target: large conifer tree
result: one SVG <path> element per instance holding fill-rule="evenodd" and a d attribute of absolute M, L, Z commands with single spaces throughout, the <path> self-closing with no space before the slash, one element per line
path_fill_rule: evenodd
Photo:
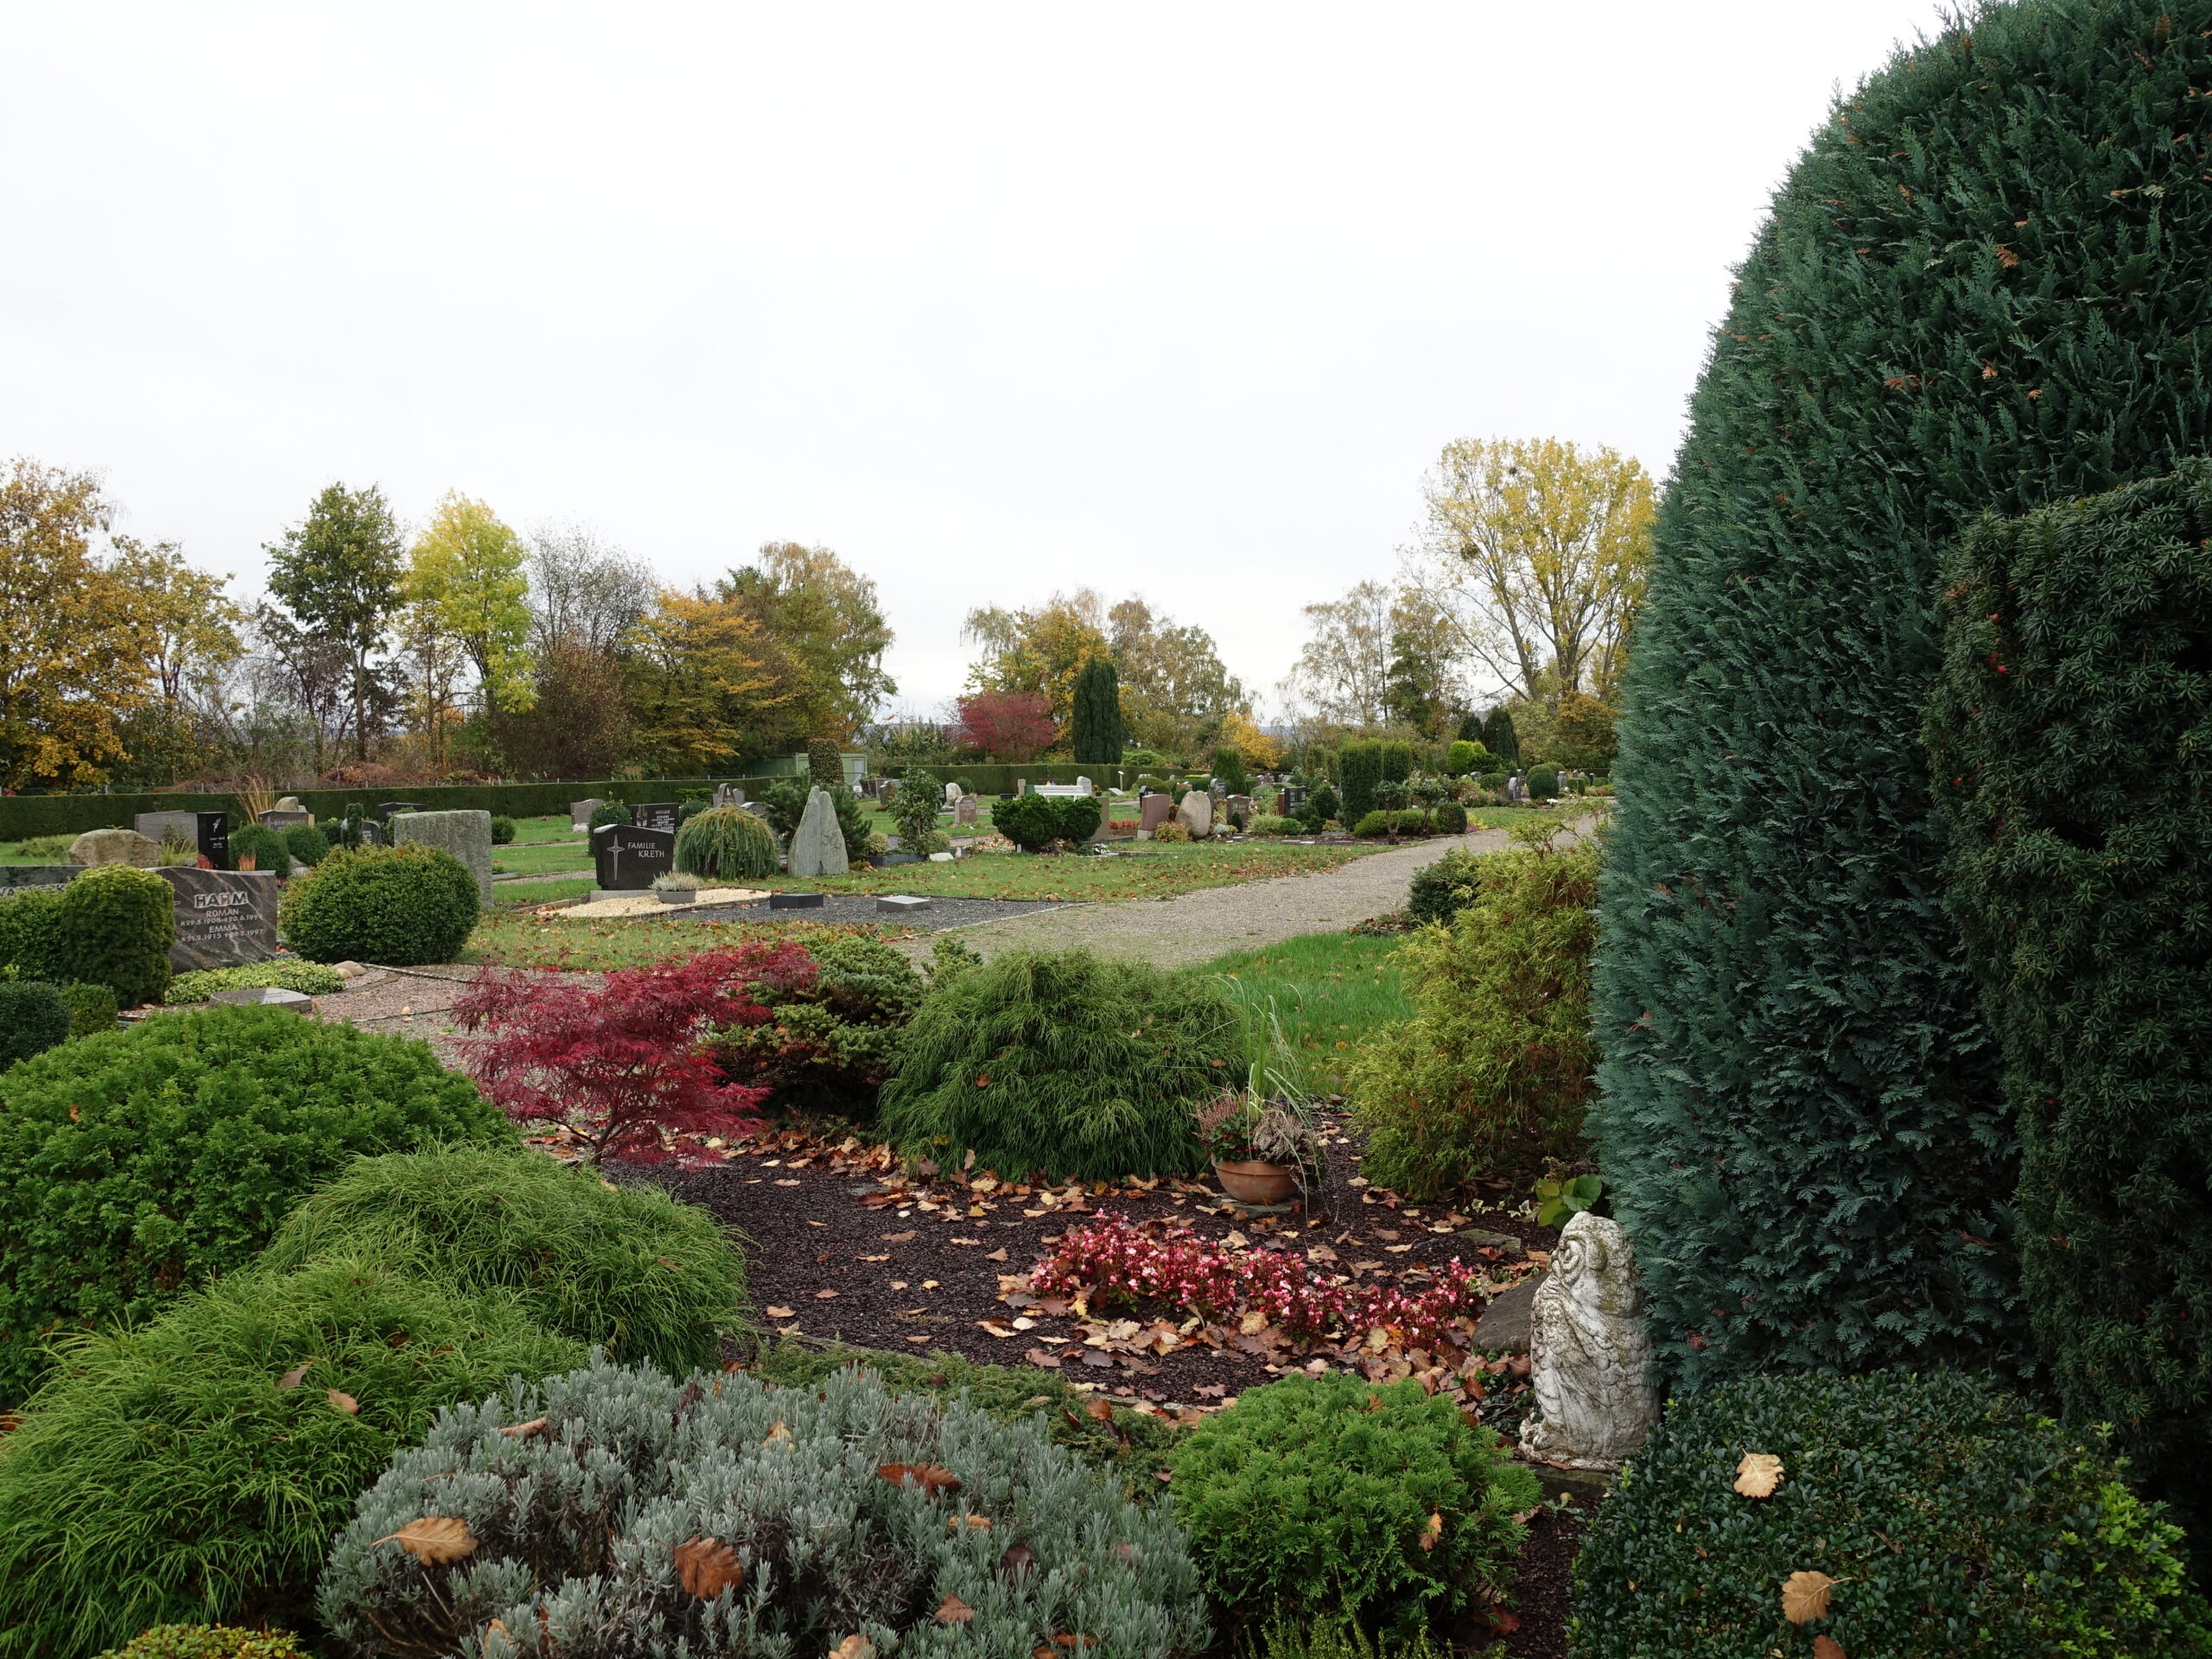
<path fill-rule="evenodd" d="M 1940 887 L 1942 847 L 1917 734 L 1938 652 L 1933 611 L 1942 551 L 1983 510 L 2008 514 L 2164 471 L 2208 447 L 2212 402 L 2202 377 L 2211 245 L 2211 0 L 2031 0 L 1994 7 L 1906 53 L 1838 106 L 1784 187 L 1742 271 L 1693 405 L 1694 423 L 1659 521 L 1651 584 L 1628 677 L 1596 999 L 1604 1099 L 1590 1116 L 1606 1174 L 1649 1276 L 1655 1336 L 1683 1382 L 1777 1363 L 1851 1368 L 1960 1354 L 2004 1359 L 2022 1329 L 2005 1221 L 2016 1160 L 1990 1042 Z"/>

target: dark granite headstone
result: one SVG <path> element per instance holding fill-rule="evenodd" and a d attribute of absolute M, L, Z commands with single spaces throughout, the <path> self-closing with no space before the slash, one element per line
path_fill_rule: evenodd
<path fill-rule="evenodd" d="M 1287 785 L 1282 789 L 1279 807 L 1281 815 L 1288 817 L 1299 816 L 1306 803 L 1308 792 L 1305 788 Z"/>
<path fill-rule="evenodd" d="M 603 891 L 639 891 L 648 889 L 655 878 L 673 871 L 674 830 L 615 824 L 602 826 L 591 836 L 597 886 Z"/>
<path fill-rule="evenodd" d="M 279 878 L 273 873 L 219 871 L 184 867 L 162 867 L 154 873 L 170 881 L 175 897 L 176 938 L 170 953 L 171 967 L 178 972 L 245 964 L 268 960 L 277 954 L 276 923 Z"/>
<path fill-rule="evenodd" d="M 820 893 L 779 891 L 771 893 L 769 906 L 770 910 L 805 909 L 823 908 L 825 905 L 825 895 Z"/>
<path fill-rule="evenodd" d="M 226 811 L 203 811 L 196 814 L 196 843 L 200 868 L 218 871 L 228 870 L 230 864 L 228 837 L 229 817 Z"/>
<path fill-rule="evenodd" d="M 83 870 L 80 867 L 68 865 L 53 866 L 9 865 L 0 867 L 0 888 L 35 886 L 63 886 Z"/>
<path fill-rule="evenodd" d="M 680 808 L 676 803 L 654 803 L 634 805 L 632 809 L 632 824 L 638 828 L 658 830 L 672 832 L 679 827 Z"/>
<path fill-rule="evenodd" d="M 420 804 L 396 801 L 381 803 L 378 810 L 380 821 L 388 823 L 391 817 L 397 814 L 424 810 Z"/>

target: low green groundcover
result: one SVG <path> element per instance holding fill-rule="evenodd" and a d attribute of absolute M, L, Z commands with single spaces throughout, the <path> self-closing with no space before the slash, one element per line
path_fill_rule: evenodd
<path fill-rule="evenodd" d="M 311 996 L 334 995 L 344 989 L 344 977 L 329 966 L 298 960 L 275 960 L 219 969 L 191 970 L 175 976 L 164 1000 L 170 1007 L 204 1002 L 219 992 L 236 989 L 283 988 Z"/>

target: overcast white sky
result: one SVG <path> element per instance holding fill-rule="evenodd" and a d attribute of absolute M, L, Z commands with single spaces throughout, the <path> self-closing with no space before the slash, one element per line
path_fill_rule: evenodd
<path fill-rule="evenodd" d="M 132 534 L 181 539 L 193 559 L 258 592 L 261 551 L 328 481 L 378 482 L 410 521 L 457 486 L 521 527 L 582 519 L 682 585 L 720 573 L 769 538 L 827 543 L 881 585 L 903 702 L 931 706 L 959 690 L 964 612 L 1087 583 L 1208 627 L 1234 672 L 1271 690 L 1303 639 L 1300 607 L 1392 569 L 1419 517 L 1421 474 L 1452 437 L 1548 435 L 1623 448 L 1665 474 L 1710 328 L 1765 200 L 1831 99 L 1938 16 L 1934 0 L 1464 0 L 1458 4 L 609 6 L 1 3 L 1 451 L 103 474 Z"/>

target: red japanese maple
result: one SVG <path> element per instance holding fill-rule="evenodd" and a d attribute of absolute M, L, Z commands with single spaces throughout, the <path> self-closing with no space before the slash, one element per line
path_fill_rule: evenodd
<path fill-rule="evenodd" d="M 761 1127 L 755 1112 L 769 1090 L 728 1083 L 701 1040 L 715 1029 L 760 1025 L 772 1014 L 754 995 L 757 989 L 804 989 L 817 973 L 811 957 L 796 944 L 753 944 L 668 963 L 612 972 L 595 989 L 553 972 L 486 970 L 454 1006 L 462 1028 L 488 1033 L 468 1048 L 465 1062 L 486 1094 L 518 1122 L 556 1124 L 569 1130 L 590 1158 L 661 1162 L 671 1156 L 662 1140 L 664 1131 L 741 1139 Z"/>
<path fill-rule="evenodd" d="M 958 729 L 955 736 L 958 743 L 981 749 L 1001 762 L 1027 763 L 1052 745 L 1058 732 L 1045 695 L 1033 691 L 984 692 L 960 699 Z"/>

